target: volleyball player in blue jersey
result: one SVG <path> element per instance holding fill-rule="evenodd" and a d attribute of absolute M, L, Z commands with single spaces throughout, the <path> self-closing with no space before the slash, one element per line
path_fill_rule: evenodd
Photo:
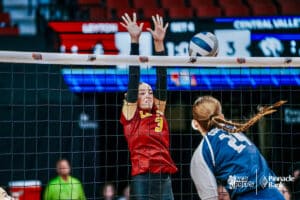
<path fill-rule="evenodd" d="M 285 200 L 276 187 L 273 187 L 272 177 L 274 177 L 274 173 L 268 166 L 266 161 L 257 148 L 242 132 L 246 130 L 259 120 L 263 116 L 270 114 L 276 111 L 274 108 L 281 106 L 286 101 L 280 101 L 273 105 L 268 107 L 264 107 L 259 113 L 244 124 L 235 123 L 225 120 L 220 102 L 216 99 L 210 96 L 204 96 L 198 98 L 194 103 L 192 112 L 193 114 L 192 126 L 202 134 L 203 138 L 200 144 L 194 153 L 191 162 L 191 175 L 196 187 L 198 194 L 202 200 L 218 200 L 217 185 L 217 181 L 222 183 L 229 193 L 232 199 L 239 200 L 259 199 L 270 200 Z"/>

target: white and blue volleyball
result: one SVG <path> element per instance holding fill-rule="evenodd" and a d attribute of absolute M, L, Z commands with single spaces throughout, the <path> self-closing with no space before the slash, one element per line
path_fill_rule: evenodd
<path fill-rule="evenodd" d="M 190 41 L 189 48 L 189 55 L 192 56 L 217 56 L 219 48 L 218 47 L 218 42 L 217 38 L 213 33 L 209 32 L 200 32 L 192 37 Z"/>

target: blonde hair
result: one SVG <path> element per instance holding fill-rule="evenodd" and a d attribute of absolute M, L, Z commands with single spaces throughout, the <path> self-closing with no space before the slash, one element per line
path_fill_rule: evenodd
<path fill-rule="evenodd" d="M 281 106 L 288 101 L 279 101 L 272 105 L 267 107 L 262 107 L 259 112 L 245 123 L 235 123 L 224 119 L 222 112 L 222 108 L 220 102 L 212 96 L 202 96 L 197 99 L 194 103 L 192 112 L 193 116 L 193 119 L 197 121 L 204 130 L 208 131 L 214 127 L 219 128 L 231 133 L 243 132 L 250 128 L 254 124 L 264 116 L 276 112 L 276 108 Z"/>

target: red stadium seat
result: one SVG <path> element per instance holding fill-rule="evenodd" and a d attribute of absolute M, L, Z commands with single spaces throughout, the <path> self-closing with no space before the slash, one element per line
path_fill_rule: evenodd
<path fill-rule="evenodd" d="M 112 8 L 129 8 L 131 7 L 128 0 L 106 0 L 106 6 L 111 9 Z"/>
<path fill-rule="evenodd" d="M 250 11 L 248 7 L 244 5 L 229 5 L 231 6 L 227 6 L 223 8 L 224 14 L 224 15 L 228 17 L 237 16 L 250 16 Z"/>
<path fill-rule="evenodd" d="M 273 4 L 273 1 L 271 0 L 247 0 L 247 1 L 250 6 L 258 4 L 265 4 L 263 5 L 268 4 L 266 5 L 270 4 Z"/>
<path fill-rule="evenodd" d="M 222 16 L 222 12 L 220 7 L 216 6 L 201 6 L 196 9 L 196 16 L 199 17 L 218 17 Z"/>
<path fill-rule="evenodd" d="M 150 8 L 158 8 L 159 6 L 157 2 L 157 0 L 147 0 L 147 3 L 144 2 L 146 1 L 138 0 L 133 0 L 133 4 L 134 8 L 145 8 L 146 5 L 147 9 Z"/>
<path fill-rule="evenodd" d="M 77 4 L 81 6 L 87 6 L 96 5 L 100 5 L 101 4 L 101 0 L 77 0 Z"/>
<path fill-rule="evenodd" d="M 234 6 L 239 5 L 243 5 L 243 4 L 242 0 L 219 0 L 219 4 L 222 8 L 223 7 L 231 6 L 236 5 Z"/>
<path fill-rule="evenodd" d="M 115 15 L 115 16 L 111 18 L 114 18 L 121 19 L 122 15 L 124 15 L 126 13 L 130 15 L 131 17 L 134 12 L 136 13 L 138 18 L 140 18 L 138 10 L 134 8 L 117 8 L 119 9 L 114 9 L 114 11 L 113 11 Z"/>
<path fill-rule="evenodd" d="M 289 2 L 289 1 L 282 4 L 281 5 L 281 14 L 284 15 L 299 15 L 300 13 L 299 7 L 299 3 L 294 1 L 292 2 L 293 1 Z"/>
<path fill-rule="evenodd" d="M 3 35 L 10 36 L 14 36 L 19 35 L 19 29 L 16 27 L 7 27 L 3 28 L 0 28 L 0 36 L 5 36 Z"/>
<path fill-rule="evenodd" d="M 10 24 L 10 17 L 9 13 L 0 13 L 0 23 L 5 23 L 5 26 L 9 26 Z"/>
<path fill-rule="evenodd" d="M 299 6 L 300 0 L 277 0 L 278 4 L 281 5 L 285 4 L 285 3 L 289 4 L 290 3 L 298 3 L 298 4 L 297 8 Z"/>
<path fill-rule="evenodd" d="M 176 7 L 172 7 L 168 9 L 168 13 L 170 18 L 180 18 L 178 19 L 192 18 L 194 16 L 193 11 L 193 9 L 192 8 Z"/>
<path fill-rule="evenodd" d="M 164 17 L 166 16 L 165 11 L 165 9 L 163 8 L 145 8 L 147 9 L 143 9 L 143 17 L 146 19 L 150 19 L 152 16 L 157 14 Z"/>
<path fill-rule="evenodd" d="M 185 4 L 184 0 L 161 0 L 161 6 L 164 8 L 179 7 L 186 7 Z"/>
<path fill-rule="evenodd" d="M 265 16 L 276 15 L 278 14 L 277 9 L 274 4 L 253 4 L 252 7 L 252 14 L 255 16 Z"/>
<path fill-rule="evenodd" d="M 90 17 L 89 17 L 91 21 L 97 21 L 106 20 L 107 18 L 107 10 L 105 8 L 97 7 L 91 7 L 89 10 Z"/>
<path fill-rule="evenodd" d="M 190 7 L 195 8 L 200 7 L 198 6 L 210 5 L 214 5 L 214 1 L 212 0 L 190 0 Z"/>

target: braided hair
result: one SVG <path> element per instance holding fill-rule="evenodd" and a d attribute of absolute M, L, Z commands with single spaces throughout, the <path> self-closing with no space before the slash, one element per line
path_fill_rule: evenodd
<path fill-rule="evenodd" d="M 211 96 L 202 96 L 197 99 L 194 103 L 192 113 L 193 111 L 193 119 L 197 121 L 201 126 L 204 130 L 208 131 L 214 127 L 216 127 L 231 133 L 243 132 L 247 130 L 254 124 L 264 116 L 271 114 L 277 111 L 275 108 L 277 108 L 288 102 L 281 100 L 270 106 L 266 106 L 261 108 L 259 112 L 245 123 L 238 123 L 232 122 L 227 120 L 223 117 L 221 104 L 218 100 Z"/>

